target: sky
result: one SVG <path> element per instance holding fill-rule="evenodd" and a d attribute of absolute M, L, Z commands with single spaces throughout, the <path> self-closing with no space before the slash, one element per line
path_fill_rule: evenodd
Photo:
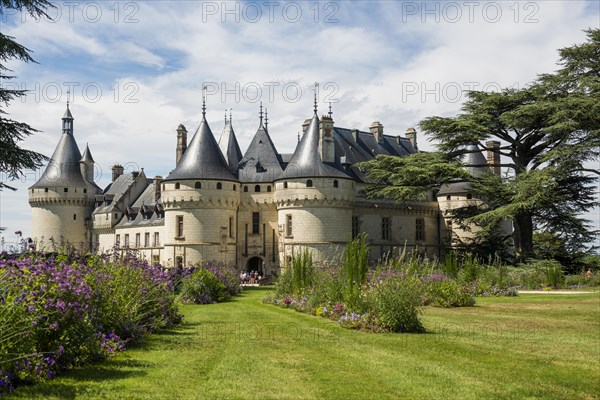
<path fill-rule="evenodd" d="M 51 156 L 61 134 L 61 119 L 69 97 L 74 120 L 74 134 L 82 153 L 87 143 L 96 162 L 96 182 L 103 188 L 111 181 L 110 167 L 119 162 L 129 171 L 144 169 L 146 176 L 166 176 L 175 166 L 176 128 L 182 123 L 193 133 L 201 120 L 202 86 L 206 86 L 207 120 L 217 140 L 223 127 L 225 110 L 233 116 L 233 126 L 243 153 L 258 128 L 259 103 L 268 109 L 270 134 L 279 152 L 292 154 L 304 119 L 312 115 L 315 82 L 317 82 L 319 114 L 326 114 L 330 102 L 336 126 L 366 130 L 373 121 L 381 121 L 385 134 L 402 135 L 428 116 L 457 116 L 465 97 L 464 90 L 497 90 L 508 87 L 524 87 L 539 74 L 557 70 L 558 49 L 586 41 L 584 29 L 600 27 L 600 2 L 592 1 L 306 1 L 146 1 L 77 1 L 54 2 L 57 8 L 47 11 L 53 21 L 7 10 L 0 17 L 0 30 L 31 50 L 37 63 L 9 62 L 15 78 L 3 86 L 29 90 L 28 97 L 12 101 L 7 110 L 13 119 L 26 122 L 41 131 L 22 142 L 23 147 Z M 24 179 L 7 183 L 18 188 L 16 192 L 0 190 L 0 223 L 7 244 L 16 239 L 14 232 L 21 231 L 26 238 L 31 231 L 31 210 L 27 200 L 27 189 L 40 177 L 42 170 L 26 172 Z M 419 133 L 418 143 L 421 150 L 434 150 L 435 144 Z M 597 209 L 587 215 L 598 230 L 600 226 L 600 214 Z"/>

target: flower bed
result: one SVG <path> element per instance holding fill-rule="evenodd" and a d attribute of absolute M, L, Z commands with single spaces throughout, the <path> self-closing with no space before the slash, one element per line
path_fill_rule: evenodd
<path fill-rule="evenodd" d="M 134 254 L 117 252 L 101 257 L 60 255 L 50 259 L 36 253 L 18 257 L 4 254 L 0 257 L 0 392 L 13 389 L 17 384 L 51 378 L 65 369 L 109 356 L 124 349 L 127 344 L 141 339 L 150 332 L 177 324 L 181 321 L 181 316 L 177 310 L 171 277 L 160 268 L 151 266 L 136 258 Z"/>

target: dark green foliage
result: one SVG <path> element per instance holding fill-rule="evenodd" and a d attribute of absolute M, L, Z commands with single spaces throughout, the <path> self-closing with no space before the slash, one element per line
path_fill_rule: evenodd
<path fill-rule="evenodd" d="M 46 157 L 38 153 L 20 148 L 18 143 L 38 131 L 25 123 L 16 121 L 8 118 L 8 114 L 5 110 L 11 100 L 25 96 L 27 91 L 4 88 L 4 81 L 15 78 L 7 73 L 12 71 L 6 67 L 5 63 L 12 60 L 19 60 L 25 62 L 35 62 L 30 54 L 30 50 L 16 42 L 15 38 L 4 34 L 0 30 L 0 105 L 4 106 L 0 108 L 0 172 L 6 173 L 11 180 L 21 177 L 25 169 L 35 169 L 41 166 Z M 4 15 L 5 10 L 24 10 L 35 18 L 48 17 L 45 10 L 54 7 L 48 0 L 0 0 L 0 18 Z M 13 188 L 0 182 L 0 190 L 5 187 L 14 190 Z"/>

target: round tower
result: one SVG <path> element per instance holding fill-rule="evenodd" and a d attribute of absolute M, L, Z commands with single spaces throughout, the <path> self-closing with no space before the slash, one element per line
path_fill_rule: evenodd
<path fill-rule="evenodd" d="M 204 105 L 202 120 L 191 141 L 183 153 L 176 167 L 162 183 L 162 202 L 165 212 L 165 251 L 161 255 L 163 264 L 171 266 L 187 266 L 209 261 L 222 262 L 233 265 L 236 261 L 236 216 L 240 198 L 240 186 L 224 158 L 205 118 Z"/>
<path fill-rule="evenodd" d="M 350 238 L 352 230 L 352 212 L 355 199 L 355 182 L 346 172 L 335 156 L 332 141 L 333 121 L 331 116 L 324 116 L 321 123 L 318 118 L 315 105 L 315 113 L 284 172 L 275 185 L 275 197 L 278 213 L 278 221 L 281 238 L 280 255 L 285 266 L 291 259 L 292 255 L 305 248 L 310 249 L 316 261 L 330 261 L 341 254 L 341 250 Z"/>
<path fill-rule="evenodd" d="M 29 203 L 32 208 L 32 237 L 36 243 L 38 250 L 45 251 L 50 251 L 54 250 L 52 241 L 57 245 L 68 243 L 77 247 L 83 244 L 84 248 L 89 248 L 91 244 L 91 228 L 89 219 L 94 206 L 95 196 L 102 191 L 93 181 L 94 162 L 88 147 L 82 157 L 73 134 L 73 123 L 74 119 L 67 103 L 67 109 L 62 119 L 62 125 L 63 131 L 58 144 L 44 172 L 38 181 L 29 188 Z"/>

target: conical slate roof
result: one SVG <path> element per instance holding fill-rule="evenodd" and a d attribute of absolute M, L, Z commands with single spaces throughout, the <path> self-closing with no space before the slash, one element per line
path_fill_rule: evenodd
<path fill-rule="evenodd" d="M 333 163 L 324 163 L 320 157 L 319 148 L 319 120 L 316 111 L 305 133 L 297 146 L 295 151 L 282 176 L 282 179 L 289 178 L 318 177 L 330 177 L 349 178 L 349 176 L 343 172 L 341 166 Z"/>
<path fill-rule="evenodd" d="M 81 172 L 79 163 L 82 157 L 79 148 L 71 131 L 64 131 L 54 152 L 44 172 L 38 181 L 31 188 L 40 187 L 66 186 L 77 187 L 85 187 L 87 186 Z M 73 119 L 68 106 L 63 119 Z"/>
<path fill-rule="evenodd" d="M 220 138 L 218 144 L 225 159 L 231 171 L 236 171 L 239 163 L 242 158 L 242 154 L 238 143 L 232 126 L 231 121 L 226 121 Z"/>
<path fill-rule="evenodd" d="M 481 177 L 485 172 L 489 172 L 487 161 L 486 157 L 482 153 L 479 147 L 474 143 L 473 143 L 466 147 L 465 152 L 464 159 L 463 161 L 466 166 L 466 168 L 473 176 L 477 177 Z"/>
<path fill-rule="evenodd" d="M 94 160 L 89 149 L 89 147 L 86 143 L 86 148 L 82 157 L 80 161 L 83 162 L 89 162 L 94 163 Z"/>
<path fill-rule="evenodd" d="M 174 170 L 169 174 L 165 180 L 196 179 L 209 179 L 238 181 L 231 172 L 225 159 L 204 116 L 192 139 L 182 157 Z"/>
<path fill-rule="evenodd" d="M 261 123 L 256 133 L 239 165 L 238 176 L 242 182 L 272 182 L 280 178 L 283 172 L 280 161 L 280 157 L 266 129 L 263 125 L 261 119 Z"/>

